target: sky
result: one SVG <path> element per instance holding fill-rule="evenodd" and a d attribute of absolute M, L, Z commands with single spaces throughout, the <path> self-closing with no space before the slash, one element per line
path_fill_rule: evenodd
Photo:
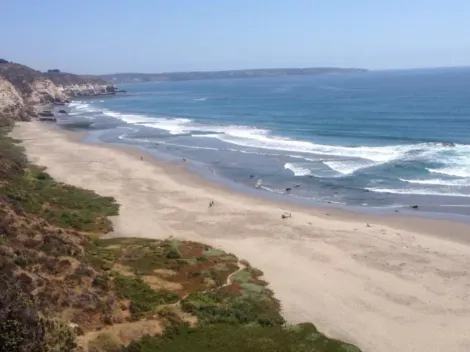
<path fill-rule="evenodd" d="M 470 66 L 470 0 L 207 0 L 82 0 L 78 1 L 58 0 L 1 0 L 0 40 L 0 58 L 22 63 L 40 70 L 58 68 L 64 71 L 85 74 L 100 74 L 122 72 L 143 72 L 147 73 L 261 68 L 334 66 L 339 67 L 357 67 L 373 69 L 395 69 L 425 67 Z"/>

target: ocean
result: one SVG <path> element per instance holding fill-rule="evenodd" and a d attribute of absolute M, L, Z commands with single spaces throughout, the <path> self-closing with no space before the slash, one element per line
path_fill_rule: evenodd
<path fill-rule="evenodd" d="M 418 204 L 419 210 L 436 213 L 470 214 L 470 68 L 454 68 L 371 72 L 333 75 L 126 84 L 120 87 L 128 92 L 122 96 L 75 100 L 69 106 L 71 118 L 92 120 L 93 124 L 88 129 L 88 141 L 132 145 L 162 157 L 179 160 L 186 159 L 192 170 L 217 181 L 266 196 L 273 195 L 314 205 L 330 204 L 357 209 L 403 209 Z"/>

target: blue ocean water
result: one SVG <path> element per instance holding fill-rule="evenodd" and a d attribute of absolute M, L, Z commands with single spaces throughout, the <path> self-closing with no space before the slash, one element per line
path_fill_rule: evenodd
<path fill-rule="evenodd" d="M 395 207 L 419 204 L 423 209 L 467 213 L 470 207 L 470 179 L 470 68 L 391 71 L 336 75 L 151 83 L 128 84 L 121 86 L 128 92 L 124 96 L 71 102 L 70 109 L 74 118 L 86 118 L 94 120 L 89 132 L 101 141 L 137 145 L 151 152 L 163 153 L 195 162 L 221 178 L 268 192 L 320 202 L 372 207 Z"/>

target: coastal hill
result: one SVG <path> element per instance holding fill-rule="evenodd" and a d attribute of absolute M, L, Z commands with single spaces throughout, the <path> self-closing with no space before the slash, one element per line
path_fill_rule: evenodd
<path fill-rule="evenodd" d="M 101 78 L 92 76 L 82 76 L 68 73 L 52 72 L 43 73 L 21 64 L 9 62 L 0 58 L 0 112 L 16 120 L 28 120 L 31 116 L 35 116 L 37 112 L 36 108 L 38 105 L 62 101 L 73 95 L 92 95 L 98 92 L 106 92 L 110 85 Z"/>
<path fill-rule="evenodd" d="M 302 76 L 328 74 L 337 74 L 354 73 L 369 72 L 366 69 L 352 68 L 317 67 L 315 68 L 288 68 L 266 69 L 229 70 L 225 71 L 189 72 L 177 72 L 152 74 L 144 73 L 121 73 L 101 75 L 99 76 L 109 82 L 116 83 L 156 82 L 163 81 L 176 81 L 199 80 L 225 79 L 234 78 L 241 79 L 246 78 L 265 77 L 288 76 Z"/>

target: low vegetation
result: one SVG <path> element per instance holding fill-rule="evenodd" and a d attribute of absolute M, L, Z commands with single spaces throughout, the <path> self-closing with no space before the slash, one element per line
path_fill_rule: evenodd
<path fill-rule="evenodd" d="M 326 338 L 323 334 L 319 333 L 312 324 L 302 324 L 291 327 L 287 326 L 277 325 L 270 327 L 265 327 L 254 325 L 236 326 L 220 324 L 193 328 L 184 326 L 168 329 L 164 335 L 151 337 L 147 336 L 138 341 L 133 342 L 122 351 L 127 352 L 154 352 L 158 351 L 171 352 L 187 351 L 198 352 L 258 352 L 262 351 L 279 352 L 358 352 L 357 347 L 335 340 Z"/>
<path fill-rule="evenodd" d="M 118 206 L 113 198 L 100 196 L 93 192 L 59 183 L 49 176 L 44 169 L 29 163 L 17 142 L 7 136 L 10 126 L 4 123 L 0 128 L 0 352 L 50 352 L 87 351 L 91 352 L 200 351 L 283 351 L 354 352 L 359 350 L 353 346 L 328 338 L 320 333 L 310 324 L 287 326 L 281 316 L 279 303 L 262 279 L 262 272 L 230 254 L 203 244 L 173 239 L 157 240 L 130 238 L 103 239 L 99 236 L 113 229 L 107 217 L 118 213 Z"/>

